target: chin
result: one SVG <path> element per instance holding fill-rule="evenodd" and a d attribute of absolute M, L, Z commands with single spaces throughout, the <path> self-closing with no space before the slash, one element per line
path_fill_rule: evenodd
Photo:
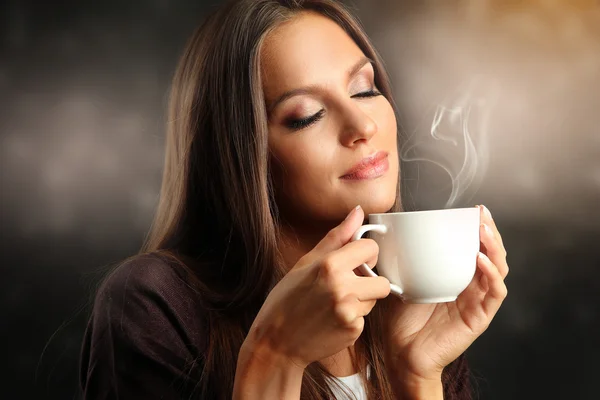
<path fill-rule="evenodd" d="M 364 211 L 366 217 L 369 214 L 380 213 L 384 213 L 390 210 L 393 206 L 396 198 L 395 197 L 395 189 L 392 193 L 387 191 L 380 193 L 374 191 L 369 193 L 365 196 L 359 196 L 359 200 L 358 204 L 360 204 Z"/>
<path fill-rule="evenodd" d="M 385 213 L 392 209 L 396 200 L 396 190 L 399 185 L 397 167 L 391 166 L 390 171 L 384 176 L 377 179 L 350 183 L 344 182 L 349 190 L 346 194 L 352 197 L 352 201 L 347 203 L 359 204 L 363 208 L 365 215 L 379 213 Z"/>

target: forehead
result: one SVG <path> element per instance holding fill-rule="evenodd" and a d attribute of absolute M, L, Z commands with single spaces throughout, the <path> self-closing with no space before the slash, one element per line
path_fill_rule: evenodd
<path fill-rule="evenodd" d="M 263 87 L 267 98 L 274 96 L 279 92 L 311 84 L 326 84 L 342 77 L 343 73 L 359 59 L 363 56 L 363 52 L 340 26 L 328 18 L 313 12 L 304 12 L 278 27 L 266 37 L 261 52 L 261 64 Z"/>

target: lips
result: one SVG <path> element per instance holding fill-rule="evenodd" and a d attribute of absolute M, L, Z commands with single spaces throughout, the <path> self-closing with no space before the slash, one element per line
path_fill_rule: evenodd
<path fill-rule="evenodd" d="M 341 179 L 350 180 L 358 180 L 373 179 L 383 175 L 389 168 L 388 153 L 384 151 L 380 151 L 370 156 L 366 157 L 356 164 L 341 177 Z"/>

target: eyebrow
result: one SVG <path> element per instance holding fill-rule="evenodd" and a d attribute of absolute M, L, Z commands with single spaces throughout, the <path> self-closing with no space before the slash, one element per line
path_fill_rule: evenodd
<path fill-rule="evenodd" d="M 281 95 L 274 101 L 268 106 L 268 113 L 270 113 L 277 105 L 290 98 L 298 95 L 307 94 L 311 94 L 318 91 L 323 89 L 323 85 L 317 84 L 313 84 L 303 87 L 294 89 L 286 92 Z M 346 75 L 348 80 L 358 73 L 365 65 L 369 63 L 374 64 L 373 60 L 365 56 L 359 60 L 346 71 Z"/>

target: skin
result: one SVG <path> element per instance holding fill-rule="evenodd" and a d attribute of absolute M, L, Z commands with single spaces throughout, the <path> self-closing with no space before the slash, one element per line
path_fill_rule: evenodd
<path fill-rule="evenodd" d="M 359 204 L 367 213 L 388 211 L 394 203 L 399 170 L 396 119 L 391 105 L 383 95 L 368 97 L 356 96 L 374 89 L 374 68 L 368 61 L 351 78 L 346 75 L 348 69 L 365 59 L 365 55 L 340 27 L 327 18 L 311 13 L 304 14 L 281 26 L 268 37 L 263 47 L 261 61 L 264 93 L 268 110 L 269 144 L 277 187 L 278 205 L 285 220 L 297 230 L 314 233 L 316 223 L 322 234 L 340 222 L 352 208 Z M 339 179 L 342 175 L 363 158 L 379 150 L 388 151 L 389 171 L 383 177 L 361 182 Z M 303 129 L 294 131 L 287 126 L 286 121 L 310 116 L 324 109 L 323 119 Z M 288 91 L 310 85 L 320 85 L 314 93 L 297 95 L 274 105 L 275 100 Z"/>
<path fill-rule="evenodd" d="M 399 169 L 397 146 L 397 124 L 392 106 L 384 96 L 360 97 L 361 93 L 378 90 L 374 82 L 374 68 L 370 62 L 364 63 L 365 55 L 361 50 L 338 25 L 316 13 L 306 13 L 281 27 L 268 37 L 264 45 L 261 60 L 264 93 L 269 114 L 269 143 L 276 182 L 277 202 L 286 225 L 283 247 L 287 264 L 292 267 L 301 256 L 311 250 L 332 226 L 337 225 L 357 203 L 368 213 L 385 212 L 391 208 L 395 200 Z M 340 179 L 352 166 L 365 157 L 381 150 L 388 153 L 389 171 L 380 178 L 360 181 Z M 345 376 L 354 373 L 350 357 L 353 349 L 348 349 L 335 356 L 322 361 L 334 375 Z M 295 130 L 288 125 L 290 121 L 309 117 L 324 109 L 324 117 L 306 128 Z M 276 101 L 288 91 L 314 85 L 320 87 L 312 93 L 300 94 L 280 102 Z M 350 77 L 345 73 L 354 66 L 359 66 Z"/>
<path fill-rule="evenodd" d="M 263 88 L 269 115 L 269 144 L 272 157 L 276 197 L 284 223 L 280 249 L 289 271 L 270 293 L 258 314 L 240 351 L 233 398 L 299 398 L 303 369 L 312 362 L 321 361 L 334 376 L 346 376 L 355 372 L 352 362 L 353 347 L 364 327 L 364 319 L 378 300 L 384 302 L 387 324 L 383 327 L 385 347 L 386 367 L 397 399 L 442 399 L 441 375 L 443 368 L 463 353 L 488 326 L 507 294 L 504 282 L 508 269 L 502 238 L 489 212 L 481 205 L 480 250 L 475 278 L 455 302 L 436 304 L 406 304 L 390 294 L 389 282 L 385 277 L 359 277 L 353 270 L 362 263 L 376 265 L 379 248 L 372 239 L 350 242 L 352 235 L 364 222 L 366 214 L 388 211 L 394 203 L 399 170 L 396 137 L 396 122 L 392 108 L 383 96 L 359 98 L 355 94 L 373 89 L 373 69 L 368 63 L 350 78 L 345 72 L 365 56 L 343 29 L 328 19 L 315 13 L 303 13 L 279 27 L 267 37 L 261 55 Z M 364 157 L 380 150 L 388 151 L 389 170 L 377 179 L 350 181 L 341 178 L 347 170 Z M 289 120 L 310 116 L 324 109 L 323 119 L 295 132 L 289 126 Z M 282 94 L 308 85 L 320 85 L 317 92 L 300 94 L 277 103 Z"/>

